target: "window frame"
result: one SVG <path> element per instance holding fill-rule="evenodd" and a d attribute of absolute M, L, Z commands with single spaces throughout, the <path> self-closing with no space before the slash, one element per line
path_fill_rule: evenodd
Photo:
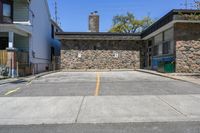
<path fill-rule="evenodd" d="M 171 42 L 170 41 L 166 41 L 164 42 L 163 43 L 162 50 L 162 54 L 165 55 L 170 54 L 170 50 L 171 50 L 170 46 Z"/>
<path fill-rule="evenodd" d="M 3 17 L 6 17 L 11 18 L 12 14 L 10 13 L 12 12 L 11 8 L 11 4 L 5 3 L 3 3 Z M 8 7 L 8 10 L 9 14 L 7 15 L 5 15 L 5 11 L 7 11 L 5 7 L 4 6 Z M 5 9 L 4 10 L 4 8 L 5 8 Z M 7 14 L 7 13 L 6 12 L 6 14 Z"/>
<path fill-rule="evenodd" d="M 158 56 L 159 54 L 159 45 L 154 45 L 153 48 L 153 56 Z"/>
<path fill-rule="evenodd" d="M 3 23 L 12 23 L 13 21 L 13 0 L 0 0 L 0 22 Z M 3 9 L 4 11 L 3 7 L 3 4 L 7 4 L 10 5 L 11 9 L 10 8 L 11 12 L 11 16 L 6 18 L 9 18 L 10 20 L 10 22 L 6 21 L 4 21 L 4 17 L 6 17 L 6 16 L 3 15 Z"/>

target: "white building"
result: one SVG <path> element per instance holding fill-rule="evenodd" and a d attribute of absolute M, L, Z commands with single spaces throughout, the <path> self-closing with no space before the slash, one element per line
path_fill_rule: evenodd
<path fill-rule="evenodd" d="M 54 33 L 61 30 L 57 24 L 51 20 L 51 18 L 48 5 L 47 0 L 0 0 L 0 63 L 1 67 L 5 66 L 10 69 L 8 71 L 9 76 L 15 77 L 18 73 L 22 75 L 34 72 L 35 73 L 46 71 L 50 69 L 52 62 L 54 56 L 59 56 L 58 50 L 60 46 L 60 43 L 54 39 Z"/>

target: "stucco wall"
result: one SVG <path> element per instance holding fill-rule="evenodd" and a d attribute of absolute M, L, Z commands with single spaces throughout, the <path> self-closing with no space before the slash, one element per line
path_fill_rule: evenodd
<path fill-rule="evenodd" d="M 85 41 L 81 40 L 83 41 L 64 41 L 62 42 L 61 59 L 61 68 L 64 69 L 136 69 L 140 68 L 140 56 L 141 42 L 133 41 Z"/>
<path fill-rule="evenodd" d="M 175 29 L 175 37 L 176 47 L 175 45 L 176 51 L 176 72 L 185 73 L 187 73 L 200 72 L 200 28 L 199 24 L 190 24 L 182 23 L 178 23 L 174 25 Z"/>
<path fill-rule="evenodd" d="M 38 72 L 41 72 L 46 70 L 46 67 L 48 67 L 50 62 L 50 54 L 51 50 L 50 48 L 52 39 L 51 36 L 51 25 L 50 16 L 47 3 L 46 4 L 46 0 L 32 0 L 30 4 L 30 10 L 34 13 L 34 17 L 32 19 L 32 15 L 31 12 L 29 12 L 30 14 L 32 26 L 32 34 L 30 37 L 30 43 L 29 41 L 30 47 L 30 59 L 31 63 L 37 64 L 37 68 L 36 68 Z M 35 53 L 35 57 L 33 57 L 33 52 Z"/>

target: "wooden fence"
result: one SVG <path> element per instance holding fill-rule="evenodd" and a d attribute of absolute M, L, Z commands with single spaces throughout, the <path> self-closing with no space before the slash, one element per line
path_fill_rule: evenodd
<path fill-rule="evenodd" d="M 17 54 L 17 58 L 16 61 L 20 64 L 29 64 L 29 52 L 17 52 L 16 56 Z"/>
<path fill-rule="evenodd" d="M 17 51 L 16 55 L 17 57 L 16 58 L 16 62 L 18 62 L 20 64 L 29 64 L 29 53 L 27 52 L 21 52 Z M 7 50 L 0 50 L 0 65 L 6 65 L 7 63 L 8 58 L 8 54 Z"/>
<path fill-rule="evenodd" d="M 16 66 L 17 72 L 19 76 L 25 76 L 31 74 L 31 65 L 29 63 L 29 52 L 25 52 L 17 51 L 16 54 Z M 8 60 L 8 54 L 7 50 L 0 50 L 0 66 L 3 67 L 9 67 L 8 64 L 9 63 Z"/>
<path fill-rule="evenodd" d="M 7 60 L 8 56 L 7 50 L 0 50 L 0 65 L 6 65 L 7 64 Z"/>
<path fill-rule="evenodd" d="M 33 73 L 33 69 L 36 69 L 34 70 L 37 74 L 38 65 L 42 65 L 40 64 L 31 64 L 29 61 L 29 52 L 27 52 L 17 51 L 16 54 L 16 69 L 19 76 L 25 76 L 29 75 Z M 7 50 L 0 50 L 0 66 L 5 67 L 9 67 L 10 62 L 9 64 L 8 60 L 8 54 Z M 49 65 L 47 70 L 58 70 L 60 67 L 60 57 L 58 56 L 57 58 L 57 56 L 53 58 L 53 60 Z M 12 60 L 11 61 L 12 63 Z"/>
<path fill-rule="evenodd" d="M 29 52 L 21 52 L 19 51 L 16 53 L 17 59 L 16 58 L 17 64 L 17 71 L 19 76 L 25 76 L 30 75 L 32 71 L 31 70 L 31 66 L 29 62 Z"/>

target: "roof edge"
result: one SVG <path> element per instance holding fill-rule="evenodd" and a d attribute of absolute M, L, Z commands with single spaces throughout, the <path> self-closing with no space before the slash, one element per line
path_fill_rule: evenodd
<path fill-rule="evenodd" d="M 56 35 L 85 35 L 100 36 L 141 36 L 141 34 L 139 33 L 118 33 L 104 32 L 56 32 Z"/>

